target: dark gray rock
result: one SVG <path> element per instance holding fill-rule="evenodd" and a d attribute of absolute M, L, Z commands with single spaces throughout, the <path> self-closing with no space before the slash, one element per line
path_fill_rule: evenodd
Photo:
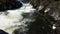
<path fill-rule="evenodd" d="M 0 30 L 0 34 L 8 34 L 8 33 L 2 30 Z"/>
<path fill-rule="evenodd" d="M 18 2 L 20 1 L 12 0 L 5 0 L 5 3 L 4 0 L 1 0 L 0 3 L 1 3 L 0 6 L 0 11 L 10 10 L 14 10 L 19 8 L 22 7 L 22 3 Z"/>

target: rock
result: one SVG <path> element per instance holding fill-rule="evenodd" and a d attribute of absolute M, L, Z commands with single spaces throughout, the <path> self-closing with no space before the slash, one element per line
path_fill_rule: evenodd
<path fill-rule="evenodd" d="M 19 2 L 15 0 L 0 0 L 0 11 L 11 10 L 17 9 L 21 7 L 22 7 L 22 3 Z"/>
<path fill-rule="evenodd" d="M 8 34 L 8 33 L 2 30 L 0 30 L 0 34 Z"/>

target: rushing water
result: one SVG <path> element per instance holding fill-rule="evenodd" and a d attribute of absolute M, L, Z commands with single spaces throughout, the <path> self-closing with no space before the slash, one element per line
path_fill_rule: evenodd
<path fill-rule="evenodd" d="M 26 3 L 26 0 L 24 3 L 24 0 L 21 1 L 23 2 L 21 2 L 23 5 L 21 8 L 13 10 L 6 10 L 6 12 L 2 12 L 1 10 L 0 15 L 0 29 L 10 34 L 15 34 L 15 30 L 18 30 L 21 32 L 25 32 L 26 31 L 30 29 L 28 28 L 26 28 L 30 22 L 32 22 L 36 19 L 32 19 L 31 17 L 35 11 L 37 9 L 34 9 L 32 5 L 30 3 Z M 44 12 L 46 13 L 47 12 L 51 9 L 49 8 L 47 8 Z M 53 24 L 52 29 L 56 29 L 55 24 Z M 42 6 L 40 6 L 39 9 L 40 10 L 44 7 Z M 20 1 L 22 0 L 17 0 Z M 27 0 L 27 2 L 28 2 L 28 1 Z M 26 25 L 26 23 L 27 23 L 27 24 Z M 19 33 L 20 32 L 18 32 L 18 33 Z M 17 32 L 17 31 L 16 31 L 16 32 Z"/>
<path fill-rule="evenodd" d="M 25 3 L 27 4 L 22 4 L 24 5 L 20 8 L 15 10 L 8 10 L 5 12 L 0 12 L 0 29 L 5 31 L 6 32 L 10 34 L 13 34 L 13 32 L 16 28 L 17 29 L 21 28 L 20 24 L 21 26 L 22 24 L 22 29 L 24 29 L 24 27 L 28 26 L 24 23 L 28 21 L 33 21 L 30 19 L 25 18 L 21 15 L 24 13 L 30 13 L 30 14 L 34 12 L 35 9 L 31 7 L 34 7 L 29 3 Z M 21 30 L 24 31 L 26 30 Z M 27 30 L 28 30 L 28 29 L 27 28 Z"/>

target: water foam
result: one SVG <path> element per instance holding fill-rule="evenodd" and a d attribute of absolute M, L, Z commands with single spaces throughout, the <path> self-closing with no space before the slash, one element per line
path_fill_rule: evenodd
<path fill-rule="evenodd" d="M 9 34 L 13 34 L 11 33 L 16 29 L 21 28 L 17 26 L 20 25 L 24 25 L 25 26 L 23 22 L 29 21 L 29 19 L 27 20 L 28 19 L 23 19 L 23 18 L 22 14 L 25 13 L 29 13 L 34 12 L 35 9 L 31 8 L 33 7 L 31 4 L 27 3 L 28 4 L 24 4 L 21 8 L 14 10 L 7 10 L 7 14 L 6 16 L 5 14 L 6 12 L 0 12 L 1 13 L 0 16 L 0 29 L 1 29 L 9 33 Z"/>

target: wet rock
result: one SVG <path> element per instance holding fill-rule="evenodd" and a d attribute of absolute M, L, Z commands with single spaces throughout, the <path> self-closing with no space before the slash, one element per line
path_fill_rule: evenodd
<path fill-rule="evenodd" d="M 2 30 L 0 30 L 0 34 L 8 34 L 8 33 Z"/>
<path fill-rule="evenodd" d="M 52 33 L 53 29 L 52 31 L 52 25 L 50 21 L 51 21 L 50 17 L 45 16 L 41 15 L 40 15 L 36 17 L 36 22 L 35 20 L 32 24 L 31 22 L 30 29 L 27 34 L 41 34 L 39 33 L 44 34 L 54 34 Z"/>
<path fill-rule="evenodd" d="M 15 0 L 0 0 L 0 11 L 10 10 L 14 10 L 19 8 L 22 7 L 22 3 L 19 2 Z M 4 3 L 4 1 L 5 1 L 5 2 Z"/>

